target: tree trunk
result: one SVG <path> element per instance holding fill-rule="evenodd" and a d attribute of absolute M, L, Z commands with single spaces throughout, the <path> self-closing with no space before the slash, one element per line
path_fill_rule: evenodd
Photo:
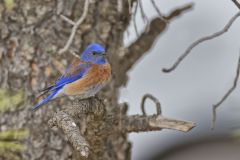
<path fill-rule="evenodd" d="M 130 159 L 130 153 L 131 145 L 127 139 L 127 132 L 134 131 L 161 130 L 157 127 L 149 129 L 135 129 L 128 126 L 129 122 L 136 117 L 126 117 L 127 104 L 118 105 L 119 92 L 119 88 L 127 83 L 127 72 L 134 64 L 146 51 L 150 49 L 157 36 L 165 30 L 168 24 L 161 18 L 155 18 L 149 24 L 149 29 L 140 35 L 138 39 L 127 48 L 123 47 L 123 34 L 128 26 L 132 15 L 129 12 L 136 2 L 135 0 L 130 1 L 126 0 L 92 0 L 88 6 L 87 15 L 75 34 L 73 42 L 70 48 L 79 54 L 90 42 L 99 42 L 105 46 L 109 55 L 109 60 L 112 66 L 112 79 L 110 83 L 100 94 L 101 99 L 97 98 L 93 98 L 83 101 L 74 100 L 73 104 L 66 98 L 62 98 L 52 102 L 38 110 L 36 112 L 31 110 L 32 106 L 38 102 L 37 95 L 39 90 L 54 82 L 74 57 L 70 52 L 59 53 L 59 51 L 66 43 L 70 35 L 73 26 L 62 19 L 60 15 L 63 15 L 76 22 L 80 18 L 84 11 L 85 0 L 67 0 L 69 1 L 57 0 L 53 1 L 47 0 L 17 0 L 13 1 L 9 0 L 0 1 L 0 11 L 1 15 L 0 20 L 0 87 L 10 95 L 22 94 L 19 104 L 9 100 L 8 111 L 3 114 L 0 119 L 1 130 L 24 128 L 29 130 L 29 135 L 23 142 L 27 149 L 18 155 L 24 159 L 40 160 L 47 160 L 54 159 L 58 160 L 77 159 L 85 159 L 84 154 L 89 154 L 87 159 L 96 160 L 125 160 Z M 65 123 L 72 122 L 72 118 L 80 128 L 80 133 L 86 142 L 86 147 L 90 149 L 88 153 L 84 153 L 81 147 L 78 148 L 77 140 L 68 140 L 74 135 L 67 135 L 69 130 L 64 130 L 64 124 L 59 122 L 58 118 L 64 117 L 66 113 L 72 117 Z M 190 5 L 173 12 L 164 18 L 168 21 L 177 16 L 183 11 L 191 7 Z M 62 129 L 52 129 L 47 125 L 50 118 L 49 125 L 58 127 Z M 141 124 L 146 117 L 142 116 Z"/>

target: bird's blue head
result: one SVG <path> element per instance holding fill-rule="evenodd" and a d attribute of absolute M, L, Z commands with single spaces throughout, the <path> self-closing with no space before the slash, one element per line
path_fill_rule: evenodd
<path fill-rule="evenodd" d="M 103 46 L 97 43 L 93 43 L 89 45 L 84 51 L 81 56 L 81 60 L 87 62 L 91 62 L 95 64 L 105 64 L 106 62 L 106 55 L 105 50 Z"/>

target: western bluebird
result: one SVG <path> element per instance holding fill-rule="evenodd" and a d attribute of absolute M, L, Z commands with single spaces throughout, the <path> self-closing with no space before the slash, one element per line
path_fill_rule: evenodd
<path fill-rule="evenodd" d="M 101 45 L 96 43 L 92 43 L 85 49 L 80 58 L 76 58 L 70 66 L 66 69 L 64 73 L 55 83 L 55 84 L 43 90 L 44 92 L 43 94 L 50 92 L 50 95 L 43 100 L 38 104 L 31 109 L 35 109 L 47 103 L 57 97 L 64 95 L 70 95 L 68 96 L 76 95 L 82 99 L 94 96 L 97 92 L 105 86 L 110 79 L 111 75 L 111 67 L 106 58 L 106 54 L 105 50 Z"/>

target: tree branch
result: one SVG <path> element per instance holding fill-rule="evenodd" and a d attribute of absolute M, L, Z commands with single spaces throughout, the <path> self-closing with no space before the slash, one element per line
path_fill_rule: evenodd
<path fill-rule="evenodd" d="M 67 17 L 63 15 L 60 15 L 60 18 L 73 26 L 76 24 L 76 23 Z"/>
<path fill-rule="evenodd" d="M 141 16 L 143 20 L 143 22 L 146 22 L 147 27 L 149 24 L 149 20 L 147 16 L 144 11 L 143 7 L 142 0 L 139 0 L 139 4 Z"/>
<path fill-rule="evenodd" d="M 78 127 L 74 121 L 68 114 L 63 111 L 59 111 L 54 114 L 53 118 L 51 118 L 48 122 L 48 123 L 51 128 L 55 126 L 63 130 L 64 133 L 67 137 L 70 143 L 71 143 L 75 150 L 79 151 L 82 157 L 88 157 L 90 151 L 90 147 L 88 143 L 85 139 L 81 134 Z"/>
<path fill-rule="evenodd" d="M 134 9 L 133 18 L 134 29 L 137 36 L 138 37 L 139 37 L 139 33 L 137 27 L 136 21 L 136 17 L 138 6 L 138 1 L 136 1 L 136 4 Z"/>
<path fill-rule="evenodd" d="M 219 106 L 223 103 L 234 90 L 237 86 L 238 78 L 239 80 L 240 66 L 240 54 L 239 52 L 239 56 L 238 63 L 236 73 L 232 87 L 230 88 L 229 89 L 226 93 L 221 99 L 219 102 L 213 105 L 213 114 L 212 125 L 212 129 L 214 129 L 216 120 L 216 111 Z"/>
<path fill-rule="evenodd" d="M 123 9 L 123 0 L 117 0 L 117 9 L 119 13 L 122 13 Z"/>
<path fill-rule="evenodd" d="M 129 13 L 131 16 L 132 9 L 131 0 L 128 0 L 128 7 Z"/>
<path fill-rule="evenodd" d="M 122 119 L 121 126 L 121 131 L 126 132 L 141 132 L 154 131 L 158 131 L 162 129 L 169 129 L 176 130 L 184 132 L 188 132 L 189 131 L 196 126 L 195 125 L 195 124 L 191 122 L 188 122 L 174 119 L 166 118 L 160 115 L 153 115 L 149 116 L 139 115 L 131 115 L 133 116 L 129 116 Z"/>
<path fill-rule="evenodd" d="M 158 99 L 152 95 L 150 94 L 145 94 L 142 99 L 141 106 L 141 108 L 143 115 L 146 115 L 145 108 L 145 102 L 148 97 L 150 99 L 155 103 L 156 107 L 157 115 L 160 115 L 161 113 L 161 105 Z"/>
<path fill-rule="evenodd" d="M 73 26 L 70 37 L 69 38 L 67 42 L 63 48 L 59 50 L 59 54 L 61 54 L 67 51 L 72 43 L 73 40 L 77 30 L 79 26 L 85 19 L 87 15 L 89 4 L 89 0 L 85 0 L 84 8 L 83 13 L 82 15 L 76 23 L 75 23 L 64 16 L 61 16 L 64 20 L 73 25 Z M 77 55 L 72 54 L 75 56 Z"/>
<path fill-rule="evenodd" d="M 53 118 L 50 119 L 48 123 L 50 127 L 56 126 L 62 130 L 72 145 L 74 149 L 80 152 L 83 157 L 88 157 L 90 151 L 90 144 L 92 153 L 98 152 L 95 145 L 98 143 L 104 145 L 107 137 L 112 135 L 116 135 L 120 133 L 137 132 L 156 131 L 164 129 L 171 129 L 180 131 L 187 132 L 192 129 L 195 125 L 195 123 L 178 120 L 168 118 L 161 116 L 160 103 L 156 98 L 149 94 L 145 94 L 147 95 L 143 96 L 142 105 L 143 106 L 146 99 L 149 98 L 156 103 L 157 110 L 157 114 L 147 116 L 143 110 L 143 115 L 135 115 L 127 116 L 126 113 L 128 107 L 126 103 L 116 107 L 116 115 L 108 114 L 103 102 L 103 100 L 95 97 L 87 99 L 82 100 L 74 99 L 72 106 L 67 107 L 64 111 L 60 111 L 54 114 Z M 83 120 L 84 124 L 79 128 L 74 121 L 72 117 L 76 118 L 80 125 Z M 105 148 L 101 145 L 102 149 Z M 80 130 L 82 131 L 80 134 Z M 88 141 L 87 143 L 86 138 Z"/>
<path fill-rule="evenodd" d="M 166 73 L 170 72 L 176 69 L 181 62 L 189 55 L 193 48 L 194 48 L 199 45 L 199 44 L 208 40 L 210 40 L 220 36 L 228 31 L 228 30 L 232 25 L 235 20 L 240 16 L 240 12 L 239 12 L 233 16 L 225 26 L 223 29 L 208 36 L 203 37 L 192 43 L 185 51 L 176 61 L 171 67 L 167 68 L 163 68 L 162 71 Z"/>
<path fill-rule="evenodd" d="M 120 59 L 121 71 L 124 73 L 128 71 L 136 62 L 138 60 L 151 48 L 154 42 L 159 35 L 166 29 L 167 25 L 167 23 L 160 18 L 159 17 L 152 20 L 149 25 L 149 29 L 142 33 L 137 40 L 130 45 L 125 51 L 125 55 Z M 181 8 L 174 10 L 169 16 L 165 17 L 166 20 L 170 20 L 177 16 L 181 15 L 184 12 L 192 8 L 193 4 L 189 4 Z"/>
<path fill-rule="evenodd" d="M 163 129 L 170 129 L 177 130 L 185 132 L 187 132 L 192 129 L 196 125 L 193 123 L 174 119 L 166 118 L 161 115 L 161 106 L 160 102 L 157 98 L 150 94 L 145 94 L 142 99 L 141 106 L 141 108 L 143 115 L 138 115 L 126 116 L 119 121 L 121 121 L 120 125 L 121 130 L 125 132 L 130 132 L 155 131 Z M 147 116 L 144 107 L 145 109 L 145 102 L 147 98 L 151 99 L 156 105 L 156 114 L 149 116 Z"/>
<path fill-rule="evenodd" d="M 238 0 L 232 0 L 239 9 L 240 9 L 240 1 Z"/>
<path fill-rule="evenodd" d="M 151 2 L 154 8 L 157 12 L 159 16 L 159 18 L 166 22 L 167 24 L 168 22 L 164 17 L 162 13 L 161 13 L 159 8 L 157 6 L 154 0 L 151 0 Z"/>

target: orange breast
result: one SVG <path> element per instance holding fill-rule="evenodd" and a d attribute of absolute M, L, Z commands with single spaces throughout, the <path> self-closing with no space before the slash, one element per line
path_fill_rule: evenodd
<path fill-rule="evenodd" d="M 94 64 L 87 74 L 85 75 L 80 79 L 74 82 L 68 84 L 64 86 L 64 93 L 68 95 L 75 95 L 82 94 L 88 90 L 91 86 L 98 85 L 104 85 L 110 80 L 111 74 L 111 68 L 109 63 L 102 65 L 98 65 Z"/>

